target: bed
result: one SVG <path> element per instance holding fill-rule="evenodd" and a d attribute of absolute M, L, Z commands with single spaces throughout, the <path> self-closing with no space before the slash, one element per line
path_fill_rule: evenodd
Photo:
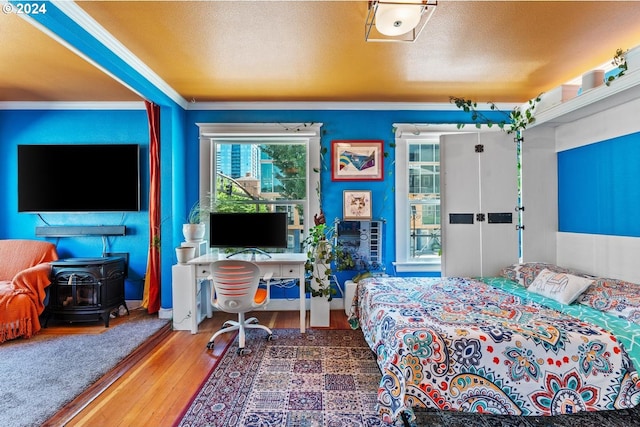
<path fill-rule="evenodd" d="M 393 424 L 414 419 L 413 408 L 419 408 L 508 415 L 539 416 L 630 408 L 640 402 L 640 380 L 634 367 L 640 364 L 640 326 L 635 323 L 640 317 L 640 285 L 585 275 L 548 264 L 531 263 L 506 267 L 499 278 L 419 278 L 373 277 L 360 282 L 355 293 L 349 319 L 354 328 L 360 327 L 368 344 L 375 353 L 382 375 L 378 392 L 378 412 L 385 422 Z"/>

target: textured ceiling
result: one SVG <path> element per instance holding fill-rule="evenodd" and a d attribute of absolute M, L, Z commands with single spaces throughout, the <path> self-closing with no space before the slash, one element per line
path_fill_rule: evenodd
<path fill-rule="evenodd" d="M 186 100 L 199 102 L 278 101 L 391 102 L 447 102 L 451 95 L 497 102 L 523 102 L 611 59 L 617 48 L 630 48 L 640 44 L 640 1 L 562 1 L 558 2 L 470 1 L 441 0 L 433 16 L 415 43 L 374 43 L 363 40 L 368 1 L 244 1 L 76 1 L 78 6 Z M 16 14 L 3 14 L 0 20 L 0 101 L 120 101 L 141 100 L 139 96 Z"/>
<path fill-rule="evenodd" d="M 0 101 L 117 101 L 140 100 L 140 98 L 109 76 L 16 14 L 0 14 Z"/>

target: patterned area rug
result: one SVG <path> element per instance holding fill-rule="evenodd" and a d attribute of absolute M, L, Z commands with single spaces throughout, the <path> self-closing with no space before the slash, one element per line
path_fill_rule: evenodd
<path fill-rule="evenodd" d="M 237 340 L 228 348 L 218 364 L 198 392 L 177 425 L 181 427 L 226 427 L 231 426 L 254 427 L 365 427 L 388 426 L 378 418 L 375 409 L 378 385 L 381 377 L 374 355 L 366 344 L 360 330 L 309 330 L 303 335 L 296 329 L 274 329 L 274 341 L 267 341 L 265 331 L 251 330 L 247 332 L 246 348 L 252 352 L 241 356 L 237 354 Z M 598 412 L 552 417 L 527 417 L 483 415 L 436 411 L 417 411 L 414 427 L 430 426 L 499 426 L 503 427 L 562 426 L 572 427 L 595 426 L 601 427 L 640 426 L 640 411 L 636 408 L 630 410 Z"/>
<path fill-rule="evenodd" d="M 246 348 L 252 353 L 241 356 L 236 354 L 237 340 L 228 348 L 218 365 L 201 388 L 178 425 L 183 427 L 194 426 L 284 426 L 291 427 L 314 426 L 383 426 L 375 412 L 375 405 L 380 373 L 373 354 L 362 337 L 362 331 L 340 330 L 307 330 L 306 335 L 295 329 L 275 329 L 273 341 L 266 341 L 264 331 L 252 330 L 247 332 Z"/>

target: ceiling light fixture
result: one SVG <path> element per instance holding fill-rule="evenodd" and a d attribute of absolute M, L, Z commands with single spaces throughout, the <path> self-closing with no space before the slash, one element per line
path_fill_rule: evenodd
<path fill-rule="evenodd" d="M 417 38 L 435 10 L 437 4 L 437 0 L 389 0 L 384 1 L 380 0 L 371 0 L 369 3 L 368 12 L 365 25 L 365 41 L 398 42 L 414 42 Z"/>

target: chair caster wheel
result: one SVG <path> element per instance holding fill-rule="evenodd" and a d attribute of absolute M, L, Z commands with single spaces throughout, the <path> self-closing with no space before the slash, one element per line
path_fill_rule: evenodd
<path fill-rule="evenodd" d="M 272 341 L 274 338 L 272 334 L 269 334 L 267 337 L 267 341 Z"/>
<path fill-rule="evenodd" d="M 207 343 L 206 347 L 207 349 L 212 350 L 213 349 L 215 345 L 213 341 L 211 341 Z"/>
<path fill-rule="evenodd" d="M 243 348 L 238 348 L 237 353 L 238 355 L 242 356 L 250 353 L 251 351 L 251 350 Z"/>

